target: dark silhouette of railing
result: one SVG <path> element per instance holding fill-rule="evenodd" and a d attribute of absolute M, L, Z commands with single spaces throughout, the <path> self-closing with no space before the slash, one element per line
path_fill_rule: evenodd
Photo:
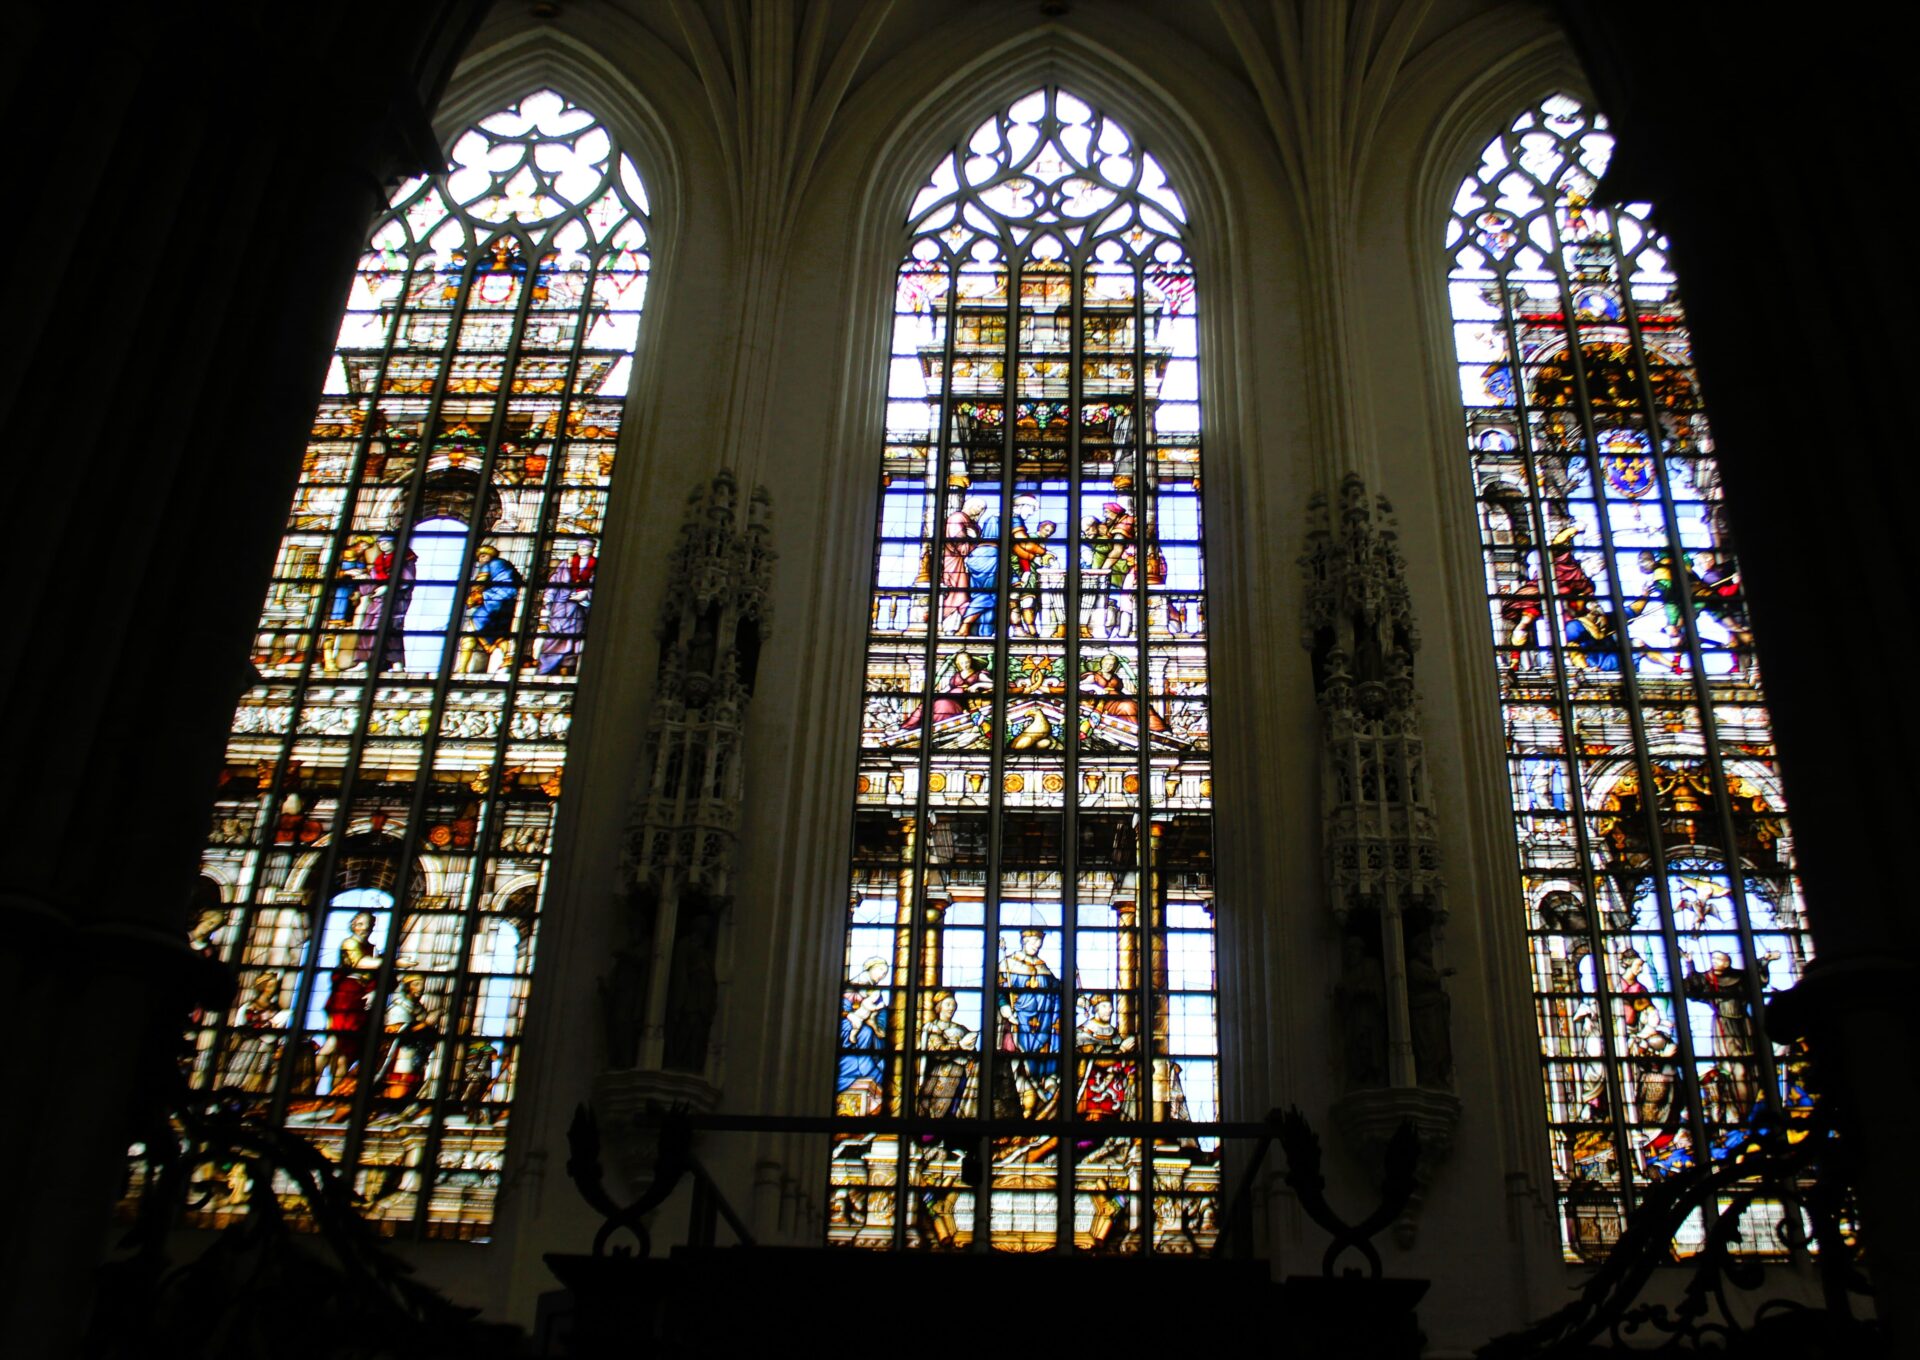
<path fill-rule="evenodd" d="M 567 1289 L 542 1332 L 544 1354 L 574 1356 L 608 1354 L 641 1338 L 669 1352 L 773 1340 L 761 1317 L 803 1315 L 800 1331 L 783 1322 L 785 1341 L 830 1340 L 830 1311 L 804 1318 L 809 1309 L 848 1296 L 848 1280 L 860 1279 L 861 1325 L 879 1336 L 913 1326 L 917 1301 L 931 1297 L 1040 1297 L 1179 1298 L 1196 1288 L 1210 1292 L 1225 1316 L 1257 1309 L 1288 1330 L 1305 1352 L 1412 1360 L 1422 1341 L 1413 1309 L 1427 1282 L 1384 1278 L 1372 1237 L 1403 1215 L 1414 1188 L 1415 1134 L 1405 1125 L 1392 1143 L 1380 1199 L 1372 1211 L 1350 1223 L 1327 1202 L 1319 1142 L 1297 1110 L 1274 1110 L 1262 1121 L 1074 1120 L 863 1118 L 703 1114 L 676 1107 L 643 1118 L 640 1134 L 655 1141 L 651 1183 L 624 1205 L 608 1190 L 600 1132 L 591 1109 L 581 1106 L 569 1132 L 568 1174 L 601 1219 L 589 1255 L 546 1258 Z M 866 1251 L 821 1245 L 798 1248 L 761 1245 L 717 1185 L 695 1148 L 696 1134 L 873 1135 L 938 1142 L 963 1153 L 960 1184 L 978 1187 L 994 1138 L 1031 1137 L 1040 1129 L 1064 1143 L 1132 1139 L 1165 1145 L 1201 1139 L 1250 1144 L 1219 1218 L 1220 1229 L 1205 1253 L 1155 1254 L 1151 1230 L 1138 1233 L 1139 1249 L 1120 1252 L 1062 1249 L 1043 1253 L 992 1251 L 988 1232 L 978 1232 L 970 1251 Z M 1276 1143 L 1285 1161 L 1284 1177 L 1305 1213 L 1331 1236 L 1318 1274 L 1275 1283 L 1256 1249 L 1254 1203 L 1262 1171 Z M 1147 1310 L 1129 1318 L 1129 1344 L 1150 1348 L 1163 1340 L 1198 1341 L 1187 1312 Z M 691 1188 L 685 1242 L 657 1257 L 646 1220 L 684 1185 Z M 1072 1311 L 1022 1313 L 1023 1336 L 1033 1345 L 1075 1345 Z M 743 1313 L 725 1306 L 736 1296 L 752 1296 L 756 1307 Z M 936 1353 L 957 1338 L 944 1334 L 921 1340 Z M 1351 1251 L 1365 1266 L 1341 1266 Z"/>
<path fill-rule="evenodd" d="M 1827 1106 L 1802 1097 L 1772 1126 L 1757 1122 L 1728 1143 L 1726 1154 L 1646 1186 L 1620 1237 L 1572 1303 L 1527 1328 L 1493 1339 L 1477 1351 L 1482 1360 L 1594 1360 L 1628 1351 L 1672 1353 L 1709 1352 L 1735 1357 L 1813 1356 L 1864 1360 L 1887 1353 L 1878 1321 L 1857 1316 L 1854 1302 L 1870 1296 L 1851 1222 L 1846 1144 L 1836 1135 Z M 1811 1257 L 1822 1289 L 1820 1306 L 1789 1298 L 1754 1298 L 1768 1282 L 1763 1256 L 1778 1256 L 1782 1246 L 1797 1246 Z M 1779 1203 L 1785 1211 L 1782 1226 L 1805 1241 L 1761 1243 L 1757 1250 L 1740 1251 L 1755 1230 L 1750 1213 L 1757 1202 Z M 1675 1237 L 1696 1213 L 1707 1225 L 1699 1250 L 1682 1260 L 1675 1255 Z M 1677 1303 L 1644 1298 L 1655 1281 L 1676 1264 L 1685 1271 Z"/>
<path fill-rule="evenodd" d="M 978 1151 L 964 1159 L 960 1180 L 968 1188 L 979 1185 L 986 1144 L 995 1137 L 1031 1136 L 1039 1126 L 1063 1139 L 1246 1140 L 1255 1144 L 1226 1206 L 1225 1225 L 1209 1254 L 1245 1258 L 1253 1257 L 1252 1200 L 1257 1177 L 1273 1144 L 1279 1141 L 1287 1161 L 1285 1180 L 1310 1218 L 1333 1237 L 1323 1260 L 1323 1274 L 1331 1278 L 1338 1258 L 1350 1249 L 1359 1251 L 1374 1278 L 1381 1276 L 1381 1260 L 1370 1239 L 1400 1216 L 1413 1193 L 1417 1141 L 1411 1124 L 1403 1124 L 1390 1146 L 1380 1205 L 1356 1224 L 1346 1223 L 1325 1200 L 1319 1140 L 1296 1109 L 1274 1110 L 1261 1122 L 1116 1120 L 1035 1122 L 1030 1120 L 979 1118 L 862 1118 L 692 1113 L 682 1106 L 663 1111 L 648 1122 L 658 1139 L 652 1182 L 638 1198 L 622 1207 L 606 1189 L 597 1121 L 589 1106 L 581 1105 L 569 1130 L 568 1173 L 584 1198 L 604 1218 L 594 1240 L 592 1255 L 605 1256 L 615 1236 L 624 1231 L 635 1237 L 641 1258 L 650 1254 L 651 1240 L 644 1220 L 690 1178 L 694 1191 L 688 1229 L 689 1244 L 711 1245 L 723 1220 L 741 1246 L 756 1245 L 754 1236 L 728 1202 L 692 1146 L 696 1132 L 811 1134 L 857 1133 L 925 1138 Z"/>
<path fill-rule="evenodd" d="M 501 1360 L 526 1354 L 527 1337 L 517 1326 L 481 1321 L 478 1309 L 457 1304 L 413 1278 L 411 1268 L 365 1216 L 366 1202 L 346 1173 L 313 1142 L 216 1093 L 191 1092 L 175 1079 L 170 1097 L 152 1105 L 135 1174 L 140 1180 L 121 1254 L 102 1266 L 84 1354 L 91 1360 L 130 1360 L 176 1355 L 208 1360 L 336 1360 L 350 1356 L 404 1355 L 411 1360 Z M 245 1214 L 184 1263 L 172 1258 L 173 1230 L 182 1215 L 239 1187 Z"/>

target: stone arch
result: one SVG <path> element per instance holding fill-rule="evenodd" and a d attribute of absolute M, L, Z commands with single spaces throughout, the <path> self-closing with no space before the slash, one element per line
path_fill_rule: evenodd
<path fill-rule="evenodd" d="M 1170 181 L 1190 208 L 1186 239 L 1205 289 L 1208 275 L 1220 267 L 1235 210 L 1232 177 L 1225 172 L 1220 150 L 1182 99 L 1118 48 L 1064 29 L 1037 29 L 978 45 L 972 58 L 947 70 L 940 80 L 880 110 L 887 86 L 902 79 L 882 73 L 848 103 L 847 119 L 886 115 L 893 125 L 863 182 L 859 235 L 889 257 L 899 257 L 907 243 L 908 208 L 926 173 L 961 133 L 1026 91 L 1050 83 L 1093 102 L 1122 125 L 1167 168 Z M 920 64 L 912 50 L 891 63 L 910 71 Z M 937 36 L 943 44 L 962 45 L 966 39 L 944 30 Z M 1198 66 L 1212 64 L 1195 52 Z"/>
<path fill-rule="evenodd" d="M 645 77 L 664 86 L 665 99 L 654 95 L 605 56 L 569 34 L 547 27 L 526 30 L 468 56 L 457 70 L 434 116 L 434 127 L 443 137 L 458 133 L 479 118 L 535 89 L 551 87 L 594 113 L 638 168 L 649 198 L 650 250 L 661 273 L 668 261 L 686 191 L 684 157 L 680 136 L 689 120 L 668 115 L 700 100 L 692 73 L 637 26 L 625 26 L 620 41 L 652 48 Z"/>
<path fill-rule="evenodd" d="M 1003 36 L 989 20 L 968 14 L 892 58 L 849 99 L 814 177 L 822 180 L 832 158 L 852 155 L 856 141 L 843 124 L 886 127 L 859 174 L 849 242 L 843 374 L 828 437 L 839 463 L 827 471 L 848 489 L 829 538 L 842 545 L 816 566 L 822 591 L 835 605 L 817 641 L 815 670 L 834 677 L 821 722 L 835 737 L 824 753 L 830 795 L 802 812 L 812 842 L 836 848 L 845 843 L 850 811 L 838 791 L 851 786 L 854 750 L 838 737 L 853 729 L 861 639 L 849 620 L 866 617 L 865 546 L 875 493 L 870 461 L 881 444 L 892 280 L 909 241 L 908 208 L 928 172 L 965 132 L 1011 100 L 1050 82 L 1097 105 L 1159 160 L 1188 211 L 1182 235 L 1195 266 L 1200 308 L 1201 402 L 1206 430 L 1210 517 L 1206 538 L 1213 616 L 1225 636 L 1234 615 L 1252 616 L 1228 567 L 1246 533 L 1231 491 L 1236 449 L 1252 442 L 1236 370 L 1250 304 L 1233 285 L 1245 272 L 1238 229 L 1244 192 L 1226 168 L 1229 154 L 1197 114 L 1198 100 L 1184 97 L 1128 54 L 1130 49 L 1185 41 L 1149 20 L 1118 20 L 1111 44 L 1054 26 Z M 830 848 L 796 866 L 791 894 L 807 921 L 805 954 L 794 959 L 787 1008 L 796 1014 L 827 1014 L 839 939 L 845 862 Z M 1220 928 L 1222 1077 L 1232 1102 L 1267 1085 L 1267 1077 L 1243 1074 L 1235 1032 L 1255 1027 L 1259 1001 L 1231 981 L 1233 959 L 1259 952 L 1224 919 Z M 777 1080 L 795 1109 L 817 1102 L 830 1045 L 788 1045 Z M 1251 678 L 1228 678 L 1235 661 L 1250 664 L 1242 648 L 1213 645 L 1216 721 L 1233 721 L 1234 700 L 1259 688 Z M 1214 814 L 1221 841 L 1255 834 L 1250 789 L 1246 800 L 1224 800 Z M 1191 47 L 1181 68 L 1214 97 L 1235 84 L 1208 54 Z M 1253 902 L 1232 855 L 1220 856 L 1219 892 Z M 955 65 L 934 54 L 959 50 L 973 54 Z M 1249 99 L 1243 114 L 1249 127 L 1260 115 Z M 1269 146 L 1258 151 L 1280 176 Z"/>

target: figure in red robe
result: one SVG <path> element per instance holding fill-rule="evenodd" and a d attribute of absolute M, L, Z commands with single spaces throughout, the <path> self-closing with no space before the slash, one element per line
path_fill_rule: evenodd
<path fill-rule="evenodd" d="M 936 727 L 944 721 L 962 714 L 965 710 L 965 700 L 948 696 L 979 692 L 992 693 L 993 683 L 990 674 L 979 666 L 970 654 L 959 651 L 952 659 L 952 669 L 945 678 L 944 692 L 934 698 L 932 708 L 932 726 Z M 902 730 L 919 729 L 923 719 L 923 706 L 917 704 L 909 713 L 902 725 Z"/>
<path fill-rule="evenodd" d="M 1083 695 L 1107 696 L 1086 701 L 1086 706 L 1090 711 L 1138 725 L 1141 706 L 1134 698 L 1120 697 L 1125 685 L 1118 672 L 1119 658 L 1114 652 L 1102 657 L 1097 669 L 1083 673 L 1078 688 Z M 1167 725 L 1157 711 L 1147 707 L 1148 727 L 1153 731 L 1167 731 Z"/>
<path fill-rule="evenodd" d="M 352 917 L 347 938 L 340 945 L 338 967 L 333 971 L 330 992 L 324 1004 L 329 1033 L 325 1053 L 331 1078 L 330 1095 L 338 1096 L 352 1093 L 357 1081 L 357 1069 L 363 1053 L 374 979 L 365 971 L 380 960 L 370 940 L 375 918 L 363 910 Z"/>
<path fill-rule="evenodd" d="M 985 511 L 985 502 L 976 499 L 950 511 L 945 522 L 942 549 L 941 582 L 941 632 L 952 633 L 960 631 L 972 591 L 968 559 L 981 535 L 977 517 Z"/>
<path fill-rule="evenodd" d="M 1135 1048 L 1134 1036 L 1122 1035 L 1114 1019 L 1113 998 L 1103 995 L 1093 998 L 1091 1010 L 1080 1023 L 1076 1036 L 1078 1050 L 1083 1056 L 1083 1068 L 1076 1101 L 1076 1112 L 1088 1120 L 1125 1118 L 1129 1113 L 1129 1103 L 1138 1067 L 1131 1056 Z"/>

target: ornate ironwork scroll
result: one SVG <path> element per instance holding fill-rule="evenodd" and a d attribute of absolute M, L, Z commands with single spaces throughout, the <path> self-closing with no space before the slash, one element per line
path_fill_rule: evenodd
<path fill-rule="evenodd" d="M 139 1183 L 131 1229 L 119 1244 L 122 1253 L 101 1266 L 83 1353 L 106 1360 L 179 1353 L 225 1360 L 267 1353 L 289 1360 L 315 1360 L 378 1350 L 427 1360 L 451 1355 L 486 1360 L 526 1354 L 526 1337 L 515 1325 L 488 1321 L 421 1281 L 382 1236 L 381 1204 L 406 1191 L 405 1177 L 393 1169 L 357 1184 L 320 1143 L 226 1097 L 189 1091 L 176 1068 L 145 1073 L 148 1090 L 135 1127 L 140 1140 L 132 1174 Z M 174 1227 L 216 1210 L 224 1211 L 227 1225 L 184 1260 L 174 1259 Z"/>
<path fill-rule="evenodd" d="M 1762 1112 L 1730 1142 L 1727 1153 L 1649 1185 L 1575 1300 L 1527 1328 L 1495 1338 L 1478 1349 L 1481 1360 L 1567 1360 L 1641 1351 L 1755 1357 L 1814 1355 L 1877 1356 L 1893 1353 L 1878 1321 L 1855 1315 L 1873 1292 L 1863 1274 L 1852 1206 L 1846 1143 L 1836 1135 L 1829 1105 L 1812 1100 L 1813 1070 L 1803 1045 L 1794 1045 L 1785 1061 L 1796 1097 L 1772 1124 Z M 1820 1286 L 1820 1304 L 1786 1297 L 1754 1298 L 1769 1281 L 1765 1257 L 1803 1253 L 1811 1258 Z M 1646 1297 L 1657 1273 L 1675 1263 L 1689 1267 L 1676 1302 Z M 1685 1259 L 1678 1254 L 1681 1243 L 1698 1243 Z"/>

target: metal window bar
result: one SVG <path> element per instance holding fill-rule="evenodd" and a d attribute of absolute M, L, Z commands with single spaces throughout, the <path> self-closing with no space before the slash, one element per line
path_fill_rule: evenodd
<path fill-rule="evenodd" d="M 352 524 L 355 500 L 381 409 L 380 398 L 404 321 L 408 315 L 407 300 L 426 253 L 424 249 L 409 256 L 390 325 L 375 370 L 373 388 L 364 396 L 366 415 L 342 488 L 341 514 L 309 610 L 301 665 L 288 688 L 288 722 L 276 757 L 265 804 L 257 814 L 251 844 L 258 857 L 228 951 L 232 961 L 242 962 L 259 907 L 259 896 L 277 841 L 279 811 L 288 792 L 286 781 L 293 750 L 299 739 L 299 719 L 319 648 L 321 612 Z M 295 1004 L 289 1012 L 289 1029 L 280 1037 L 281 1053 L 270 1096 L 275 1124 L 283 1121 L 288 1048 L 297 1040 L 309 1000 L 314 958 L 308 957 L 294 982 Z M 225 1017 L 215 1022 L 216 1035 L 206 1085 L 218 1088 L 222 1058 L 235 1029 Z M 309 942 L 315 957 L 321 944 L 316 931 Z M 398 215 L 391 210 L 380 219 L 381 226 Z M 298 852 L 290 848 L 287 853 L 290 869 Z M 284 579 L 277 576 L 268 588 L 271 593 Z"/>
<path fill-rule="evenodd" d="M 491 795 L 481 803 L 459 934 L 460 949 L 444 1005 L 437 1094 L 431 1096 L 414 1222 L 415 1233 L 427 1235 L 444 1125 L 455 1086 L 462 1076 L 454 1057 L 473 1036 L 462 1033 L 465 1002 L 470 989 L 477 1002 L 472 972 L 473 945 L 487 873 L 497 853 L 497 832 L 508 803 L 507 791 L 498 786 L 498 774 L 507 768 L 507 749 L 530 650 L 537 638 L 539 613 L 536 578 L 551 550 L 563 496 L 564 456 L 550 464 L 551 483 L 545 495 L 522 590 L 523 609 L 513 637 L 513 647 L 491 759 Z M 594 285 L 612 248 L 609 240 L 589 260 L 557 410 L 554 443 L 556 455 L 564 453 L 569 414 L 574 407 L 585 342 L 594 312 Z M 497 450 L 513 398 L 517 365 L 503 370 L 501 396 L 489 435 L 490 447 Z M 531 306 L 538 257 L 529 261 L 526 290 L 528 307 L 519 319 L 514 335 L 516 362 Z M 517 1071 L 520 1046 L 516 1040 L 501 1071 Z M 547 239 L 552 240 L 567 219 L 548 228 Z M 578 638 L 584 644 L 590 613 Z M 482 485 L 483 498 L 491 487 Z M 564 758 L 565 739 L 559 743 Z"/>
<path fill-rule="evenodd" d="M 342 765 L 334 816 L 321 857 L 307 878 L 311 920 L 308 961 L 290 1035 L 303 1032 L 313 992 L 326 961 L 319 957 L 343 844 L 351 824 L 355 788 L 368 735 L 368 721 L 377 687 L 372 672 L 357 705 L 356 721 Z M 457 345 L 481 262 L 470 225 L 462 219 L 470 257 L 461 269 L 455 305 L 448 311 L 448 326 L 424 420 L 415 465 L 411 471 L 395 536 L 395 560 L 403 563 L 410 549 Z M 353 1131 L 361 1117 L 357 1099 L 369 1060 L 379 1047 L 374 1025 L 381 1021 L 390 976 L 370 994 L 354 1107 L 342 1136 L 342 1165 L 355 1175 L 358 1150 Z M 387 965 L 405 907 L 407 871 L 415 847 L 403 837 L 384 941 L 383 968 Z M 420 741 L 420 763 L 416 770 L 416 786 L 424 784 L 430 765 L 432 729 L 437 726 L 437 699 L 447 663 L 443 652 L 440 675 L 428 681 L 436 696 L 436 714 Z M 282 1061 L 270 1117 L 276 1125 L 285 1123 L 293 1064 Z M 381 625 L 372 641 L 370 659 L 381 658 L 394 611 L 383 607 Z M 345 543 L 362 480 L 356 473 L 339 542 Z M 396 318 L 396 331 L 412 311 Z M 416 811 L 405 830 L 410 832 Z"/>
<path fill-rule="evenodd" d="M 1626 336 L 1633 414 L 1642 424 L 1649 463 L 1669 577 L 1661 603 L 1671 606 L 1670 628 L 1692 673 L 1685 686 L 1699 715 L 1704 771 L 1711 787 L 1713 832 L 1725 847 L 1717 854 L 1746 966 L 1742 998 L 1757 1037 L 1751 1051 L 1715 1056 L 1746 1065 L 1758 1099 L 1732 1117 L 1777 1124 L 1781 1113 L 1777 1060 L 1760 1020 L 1765 993 L 1752 913 L 1753 879 L 1741 845 L 1717 703 L 1759 693 L 1757 678 L 1736 664 L 1736 680 L 1722 686 L 1709 675 L 1698 620 L 1691 564 L 1669 469 L 1658 394 L 1647 363 L 1651 355 L 1629 265 L 1611 221 L 1574 241 L 1560 225 L 1562 172 L 1581 157 L 1570 145 L 1595 125 L 1588 119 L 1571 131 L 1551 126 L 1553 164 L 1544 169 L 1523 160 L 1523 139 L 1540 137 L 1535 116 L 1525 116 L 1498 138 L 1500 181 L 1519 175 L 1535 184 L 1542 197 L 1494 230 L 1511 230 L 1510 240 L 1487 255 L 1501 291 L 1500 321 L 1517 396 L 1527 375 L 1518 343 L 1512 276 L 1515 260 L 1501 263 L 1497 256 L 1525 238 L 1525 223 L 1538 222 L 1548 231 L 1551 287 L 1559 307 L 1575 401 L 1571 409 L 1585 443 L 1584 457 L 1617 626 L 1613 643 L 1622 663 L 1617 699 L 1630 728 L 1641 801 L 1636 817 L 1650 848 L 1648 864 L 1599 866 L 1587 821 L 1586 792 L 1577 778 L 1569 781 L 1588 915 L 1586 947 L 1595 954 L 1597 999 L 1607 1010 L 1605 1064 L 1616 1138 L 1623 1133 L 1621 1089 L 1626 1068 L 1612 1031 L 1614 993 L 1604 965 L 1606 939 L 1593 890 L 1614 884 L 1652 889 L 1671 996 L 1673 1028 L 1695 1161 L 1711 1164 L 1714 1148 L 1700 1085 L 1700 1057 L 1694 1050 L 1685 967 L 1668 877 L 1672 869 L 1648 737 L 1647 699 L 1635 663 L 1612 520 L 1592 387 L 1584 317 L 1575 304 L 1582 288 L 1599 287 L 1618 292 L 1620 313 L 1604 322 Z M 1577 772 L 1579 757 L 1566 672 L 1569 642 L 1558 592 L 1547 585 L 1547 527 L 1529 413 L 1550 406 L 1527 395 L 1514 401 L 1544 619 L 1551 629 L 1558 718 L 1569 766 Z M 1580 278 L 1571 273 L 1568 251 L 1578 244 L 1604 253 L 1579 263 Z M 1713 550 L 1724 561 L 1732 556 L 1712 518 Z M 1782 927 L 1796 959 L 1802 951 L 1791 923 Z M 1693 831 L 1708 873 L 1714 850 Z M 1469 184 L 1476 194 L 1493 185 L 1487 170 Z M 1800 1249 L 1800 1223 L 1788 1222 L 1789 1247 Z M 1473 233 L 1472 221 L 1456 217 L 1463 236 Z M 1621 1164 L 1623 1189 L 1631 1189 L 1630 1168 Z M 1649 231 L 1637 249 L 1661 244 Z M 1499 546 L 1489 537 L 1485 549 L 1496 558 Z"/>
<path fill-rule="evenodd" d="M 369 1033 L 377 1038 L 384 1030 L 384 1019 L 398 971 L 398 944 L 408 916 L 419 909 L 410 899 L 406 870 L 420 853 L 423 815 L 433 780 L 435 757 L 446 739 L 443 729 L 447 701 L 461 657 L 458 641 L 465 641 L 466 629 L 461 588 L 472 580 L 477 554 L 486 537 L 483 517 L 493 485 L 499 445 L 535 291 L 535 279 L 540 257 L 534 242 L 518 232 L 501 232 L 495 239 L 511 234 L 519 246 L 526 266 L 500 371 L 500 385 L 486 433 L 467 533 L 463 542 L 453 618 L 449 621 L 448 640 L 456 643 L 451 659 L 443 649 L 437 670 L 421 762 L 405 822 L 400 859 L 402 892 L 398 895 L 369 1010 Z M 377 1074 L 368 1065 L 369 1054 L 363 1052 L 343 1161 L 357 1178 L 362 1169 L 360 1162 Z M 477 824 L 469 880 L 478 881 L 481 824 Z M 416 1169 L 416 1195 L 425 1198 L 428 1167 Z M 527 580 L 522 579 L 517 606 L 524 611 L 529 607 Z M 424 489 L 427 458 L 416 468 L 417 486 Z M 382 615 L 381 638 L 391 623 L 391 609 Z M 510 655 L 507 679 L 520 658 Z M 439 380 L 444 384 L 452 366 L 449 361 Z M 477 273 L 466 282 L 469 293 L 477 280 Z M 430 427 L 429 438 L 437 438 L 437 431 Z"/>
<path fill-rule="evenodd" d="M 1727 764 L 1721 747 L 1715 694 L 1707 672 L 1698 631 L 1692 581 L 1670 482 L 1657 401 L 1652 390 L 1647 349 L 1625 259 L 1618 254 L 1617 237 L 1609 227 L 1610 248 L 1639 381 L 1637 395 L 1642 401 L 1665 533 L 1671 545 L 1673 582 L 1709 769 L 1716 816 L 1723 841 L 1722 866 L 1728 881 L 1745 965 L 1747 1002 L 1752 1014 L 1756 1039 L 1750 1059 L 1759 1064 L 1761 1094 L 1770 1124 L 1781 1116 L 1776 1065 L 1764 1028 L 1765 998 L 1746 888 L 1746 866 L 1732 809 Z"/>
<path fill-rule="evenodd" d="M 1533 440 L 1529 394 L 1522 384 L 1521 348 L 1513 314 L 1511 285 L 1504 270 L 1495 275 L 1501 298 L 1501 315 L 1512 382 L 1516 430 L 1526 483 L 1533 542 L 1523 551 L 1522 568 L 1528 555 L 1537 563 L 1544 615 L 1552 632 L 1551 659 L 1557 712 L 1565 751 L 1569 800 L 1580 867 L 1581 896 L 1588 920 L 1588 943 L 1594 967 L 1596 995 L 1606 1013 L 1601 1028 L 1607 1097 L 1616 1144 L 1616 1171 L 1622 1205 L 1632 1205 L 1634 1173 L 1628 1154 L 1632 1145 L 1625 1122 L 1620 1060 L 1612 1021 L 1614 1000 L 1597 891 L 1599 872 L 1591 842 L 1585 784 L 1581 776 L 1580 751 L 1566 675 L 1562 605 L 1558 592 L 1549 587 L 1550 564 L 1546 516 L 1539 491 L 1540 480 Z M 1631 650 L 1622 627 L 1616 640 L 1624 667 L 1631 667 Z M 1531 866 L 1522 865 L 1524 895 L 1524 877 Z M 1551 1066 L 1542 1073 L 1551 1081 Z"/>

